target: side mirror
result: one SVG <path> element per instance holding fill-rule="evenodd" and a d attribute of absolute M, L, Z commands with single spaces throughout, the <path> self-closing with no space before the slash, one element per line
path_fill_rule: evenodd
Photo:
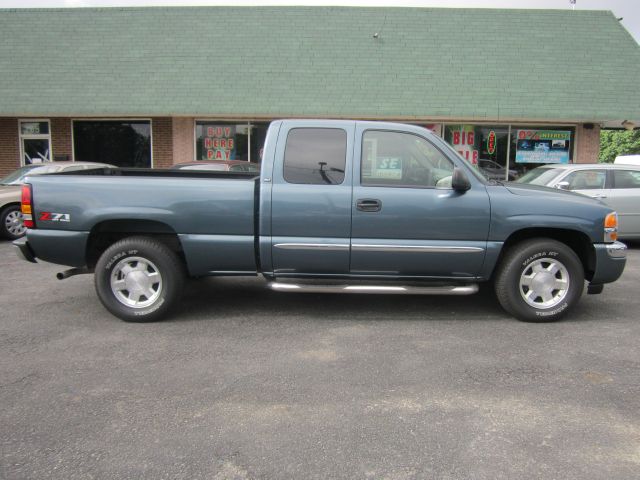
<path fill-rule="evenodd" d="M 467 176 L 463 170 L 457 167 L 455 167 L 453 171 L 452 177 L 451 184 L 452 189 L 457 191 L 462 192 L 469 190 L 471 186 L 470 182 Z"/>
<path fill-rule="evenodd" d="M 555 188 L 565 190 L 569 190 L 570 183 L 567 181 L 563 181 L 558 183 L 555 185 Z"/>

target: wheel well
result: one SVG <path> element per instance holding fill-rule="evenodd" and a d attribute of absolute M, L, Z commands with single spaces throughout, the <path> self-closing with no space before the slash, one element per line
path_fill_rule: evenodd
<path fill-rule="evenodd" d="M 533 238 L 549 238 L 560 242 L 571 248 L 576 254 L 584 267 L 585 277 L 589 281 L 593 276 L 596 262 L 594 249 L 591 241 L 587 235 L 579 231 L 566 229 L 544 228 L 530 228 L 517 231 L 511 234 L 507 239 L 504 244 L 496 265 L 499 265 L 506 252 L 515 245 L 525 240 Z"/>
<path fill-rule="evenodd" d="M 91 230 L 88 240 L 86 254 L 87 266 L 93 268 L 104 251 L 110 246 L 118 241 L 131 236 L 137 236 L 142 235 L 150 237 L 160 241 L 173 251 L 186 263 L 182 246 L 176 232 L 169 226 L 161 222 L 146 220 L 136 220 L 121 219 L 105 221 L 97 224 Z"/>
<path fill-rule="evenodd" d="M 0 207 L 0 211 L 4 211 L 6 208 L 15 206 L 20 207 L 22 203 L 18 202 L 11 202 L 6 204 L 5 204 Z"/>

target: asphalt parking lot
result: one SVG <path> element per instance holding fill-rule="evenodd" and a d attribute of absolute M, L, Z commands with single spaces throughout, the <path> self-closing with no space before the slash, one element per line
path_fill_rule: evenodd
<path fill-rule="evenodd" d="M 9 242 L 0 241 L 0 349 L 1 479 L 333 479 L 600 479 L 638 479 L 640 460 L 640 247 L 632 248 L 625 276 L 598 296 L 586 296 L 568 319 L 556 324 L 523 324 L 506 316 L 491 296 L 460 297 L 334 296 L 284 294 L 263 290 L 261 280 L 211 279 L 190 283 L 180 311 L 163 323 L 126 324 L 106 313 L 95 295 L 91 275 L 57 281 L 53 275 L 64 268 L 48 264 L 32 265 L 17 259 Z"/>

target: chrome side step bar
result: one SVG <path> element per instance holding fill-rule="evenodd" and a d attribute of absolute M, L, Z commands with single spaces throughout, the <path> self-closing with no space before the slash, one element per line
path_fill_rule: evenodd
<path fill-rule="evenodd" d="M 269 282 L 268 287 L 275 291 L 286 292 L 309 293 L 353 293 L 376 294 L 398 294 L 421 295 L 470 295 L 478 292 L 478 284 L 458 285 L 432 286 L 399 286 L 355 285 L 337 285 L 299 284 L 280 282 Z"/>

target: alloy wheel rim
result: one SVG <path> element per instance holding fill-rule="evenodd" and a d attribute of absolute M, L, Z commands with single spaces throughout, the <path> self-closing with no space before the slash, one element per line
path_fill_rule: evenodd
<path fill-rule="evenodd" d="M 146 308 L 156 302 L 162 293 L 163 285 L 162 277 L 159 270 L 155 264 L 146 258 L 140 257 L 128 257 L 119 261 L 113 269 L 110 278 L 110 286 L 113 294 L 119 302 L 128 307 L 138 309 Z"/>
<path fill-rule="evenodd" d="M 542 258 L 536 260 L 525 267 L 520 275 L 519 288 L 520 293 L 525 302 L 530 306 L 537 309 L 542 309 L 553 308 L 562 302 L 568 294 L 570 283 L 570 277 L 567 269 L 562 263 L 557 260 L 549 258 Z"/>

